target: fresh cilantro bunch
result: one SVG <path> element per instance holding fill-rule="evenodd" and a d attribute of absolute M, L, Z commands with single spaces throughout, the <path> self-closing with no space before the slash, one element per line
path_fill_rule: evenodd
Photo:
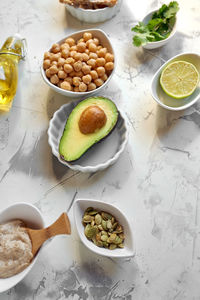
<path fill-rule="evenodd" d="M 140 23 L 131 29 L 131 30 L 137 33 L 133 38 L 133 44 L 137 47 L 147 44 L 149 42 L 159 41 L 167 38 L 170 34 L 173 28 L 175 21 L 175 16 L 179 9 L 179 5 L 176 1 L 172 1 L 169 5 L 163 4 L 161 8 L 153 14 L 151 19 L 146 25 L 142 22 L 138 22 Z"/>

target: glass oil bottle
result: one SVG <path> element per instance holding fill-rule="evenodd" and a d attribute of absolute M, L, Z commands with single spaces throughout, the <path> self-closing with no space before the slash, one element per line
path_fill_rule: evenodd
<path fill-rule="evenodd" d="M 9 111 L 12 105 L 13 99 L 16 93 L 18 80 L 18 65 L 19 61 L 25 57 L 26 46 L 25 45 L 25 39 L 21 39 L 19 35 L 13 35 L 15 36 L 8 37 L 0 50 L 0 111 L 5 111 L 5 112 Z"/>

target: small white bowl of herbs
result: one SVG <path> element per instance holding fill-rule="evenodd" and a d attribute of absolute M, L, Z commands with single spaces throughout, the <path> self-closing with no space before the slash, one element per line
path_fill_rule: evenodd
<path fill-rule="evenodd" d="M 170 5 L 163 4 L 161 8 L 150 13 L 145 16 L 145 18 L 134 27 L 131 30 L 135 33 L 133 39 L 133 45 L 137 47 L 142 46 L 146 49 L 154 49 L 163 46 L 170 41 L 176 32 L 177 15 L 176 15 L 179 9 L 179 4 L 175 1 L 173 1 L 168 4 Z"/>

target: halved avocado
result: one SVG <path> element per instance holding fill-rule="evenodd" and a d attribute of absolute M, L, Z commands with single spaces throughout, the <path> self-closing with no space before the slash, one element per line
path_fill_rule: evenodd
<path fill-rule="evenodd" d="M 118 111 L 116 105 L 110 100 L 106 98 L 100 97 L 91 97 L 82 101 L 73 109 L 68 118 L 65 127 L 63 134 L 60 141 L 59 147 L 59 151 L 62 158 L 67 161 L 73 161 L 79 159 L 90 147 L 104 138 L 112 131 L 116 124 L 118 119 Z M 83 131 L 80 123 L 85 115 L 90 116 L 87 121 L 88 123 L 88 128 L 95 124 L 95 126 L 98 126 L 100 120 L 95 120 L 95 113 L 91 116 L 96 107 L 97 109 L 97 116 L 100 111 L 101 118 L 100 123 L 102 124 L 91 133 L 85 132 Z M 91 114 L 87 114 L 88 111 Z M 91 121 L 94 124 L 90 124 Z"/>

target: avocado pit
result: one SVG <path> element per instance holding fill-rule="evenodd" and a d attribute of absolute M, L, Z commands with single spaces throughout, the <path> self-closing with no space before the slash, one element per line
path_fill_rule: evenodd
<path fill-rule="evenodd" d="M 90 134 L 95 132 L 100 129 L 106 124 L 107 118 L 105 113 L 99 106 L 95 105 L 90 105 L 92 106 L 87 107 L 82 113 L 79 120 L 79 128 L 82 134 Z"/>

